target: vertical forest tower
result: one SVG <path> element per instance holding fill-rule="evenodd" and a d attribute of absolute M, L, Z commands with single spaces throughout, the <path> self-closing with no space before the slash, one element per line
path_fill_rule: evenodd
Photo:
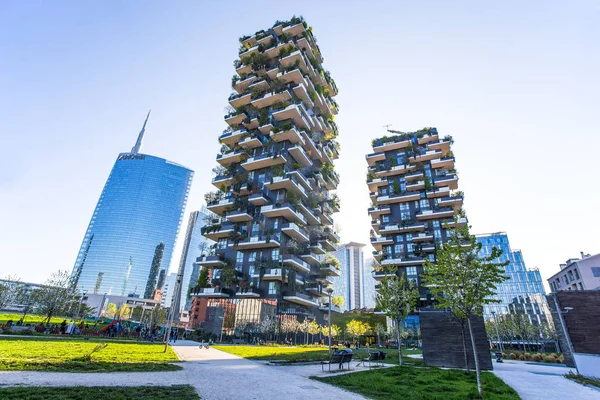
<path fill-rule="evenodd" d="M 332 213 L 339 211 L 339 200 L 333 192 L 340 180 L 334 169 L 334 160 L 338 158 L 337 128 L 333 120 L 339 109 L 333 98 L 338 92 L 334 81 L 322 66 L 323 58 L 311 29 L 302 18 L 294 18 L 289 21 L 277 21 L 273 27 L 241 38 L 239 56 L 234 62 L 236 74 L 232 78 L 233 93 L 229 96 L 230 112 L 223 118 L 229 127 L 220 135 L 221 150 L 216 159 L 218 166 L 212 170 L 217 174 L 212 181 L 217 190 L 206 195 L 207 208 L 217 215 L 203 229 L 204 236 L 216 242 L 209 255 L 198 260 L 199 265 L 211 270 L 209 283 L 194 289 L 194 296 L 208 299 L 208 305 L 222 308 L 229 316 L 224 316 L 225 332 L 254 332 L 265 318 L 281 319 L 284 315 L 301 320 L 316 318 L 327 300 L 327 287 L 339 273 L 337 261 L 327 253 L 334 251 L 339 238 L 333 228 Z"/>

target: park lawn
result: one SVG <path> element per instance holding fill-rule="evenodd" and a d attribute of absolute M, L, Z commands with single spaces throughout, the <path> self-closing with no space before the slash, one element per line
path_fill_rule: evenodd
<path fill-rule="evenodd" d="M 14 314 L 0 313 L 0 325 L 6 323 L 10 320 L 12 320 L 14 324 L 22 318 L 22 314 Z M 38 324 L 41 322 L 46 322 L 47 318 L 45 316 L 35 315 L 27 315 L 24 320 L 24 324 L 31 324 L 33 325 Z M 59 325 L 65 318 L 69 322 L 69 318 L 57 317 L 52 317 L 50 323 Z"/>
<path fill-rule="evenodd" d="M 38 370 L 72 372 L 123 371 L 169 371 L 182 369 L 182 367 L 166 363 L 179 361 L 172 348 L 168 347 L 165 354 L 163 344 L 119 343 L 107 343 L 107 347 L 91 355 L 91 361 L 86 361 L 83 357 L 89 354 L 100 343 L 95 341 L 79 340 L 43 340 L 36 338 L 36 340 L 6 339 L 0 340 L 0 370 Z"/>
<path fill-rule="evenodd" d="M 365 396 L 377 400 L 452 400 L 479 399 L 476 383 L 476 376 L 474 372 L 468 374 L 461 370 L 444 370 L 436 368 L 418 368 L 403 366 L 321 378 L 316 376 L 312 378 Z M 520 399 L 517 393 L 499 378 L 489 372 L 482 372 L 482 383 L 485 400 L 516 400 Z"/>
<path fill-rule="evenodd" d="M 292 363 L 300 362 L 323 361 L 329 359 L 328 351 L 327 347 L 312 347 L 276 346 L 261 346 L 239 345 L 225 345 L 221 346 L 212 346 L 216 349 L 248 359 L 274 361 L 282 361 Z M 387 355 L 385 362 L 392 364 L 398 364 L 398 351 L 395 349 L 382 349 Z M 413 365 L 423 365 L 422 360 L 403 357 L 403 361 Z M 354 357 L 361 358 L 367 358 L 366 348 L 362 348 Z M 405 349 L 402 354 L 407 354 Z"/>
<path fill-rule="evenodd" d="M 577 374 L 570 373 L 565 375 L 565 377 L 572 380 L 584 385 L 594 386 L 598 388 L 600 388 L 600 379 L 593 378 L 589 377 L 587 377 Z"/>
<path fill-rule="evenodd" d="M 200 398 L 197 394 L 192 386 L 186 385 L 171 386 L 118 387 L 85 387 L 81 386 L 69 387 L 22 387 L 0 388 L 0 400 L 87 400 L 91 399 L 114 400 L 136 400 L 140 399 L 151 400 L 163 400 L 167 398 L 172 398 L 180 400 L 199 400 Z"/>

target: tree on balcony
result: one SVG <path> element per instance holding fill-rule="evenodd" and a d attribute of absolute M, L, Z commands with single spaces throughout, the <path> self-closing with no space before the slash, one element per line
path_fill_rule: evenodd
<path fill-rule="evenodd" d="M 333 296 L 332 299 L 332 305 L 338 308 L 341 308 L 344 304 L 344 298 L 341 296 Z"/>
<path fill-rule="evenodd" d="M 395 323 L 396 329 L 396 336 L 399 347 L 398 356 L 399 354 L 399 365 L 402 365 L 402 339 L 400 332 L 409 313 L 415 309 L 417 300 L 419 297 L 419 292 L 413 281 L 406 279 L 404 273 L 400 276 L 397 275 L 398 267 L 388 267 L 388 273 L 384 277 L 380 285 L 376 298 L 376 308 L 382 311 Z"/>

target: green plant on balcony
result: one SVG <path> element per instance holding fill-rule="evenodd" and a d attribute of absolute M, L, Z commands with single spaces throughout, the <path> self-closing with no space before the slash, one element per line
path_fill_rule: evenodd
<path fill-rule="evenodd" d="M 309 92 L 309 96 L 310 98 L 313 102 L 316 101 L 316 94 L 314 90 L 312 89 L 310 89 Z"/>
<path fill-rule="evenodd" d="M 234 268 L 228 262 L 228 265 L 224 266 L 221 270 L 221 280 L 224 284 L 224 286 L 229 287 L 233 284 L 234 281 L 236 276 L 236 272 Z"/>
<path fill-rule="evenodd" d="M 296 290 L 297 285 L 296 284 L 296 272 L 294 269 L 290 269 L 290 270 L 288 274 L 288 289 L 293 292 L 297 291 Z"/>
<path fill-rule="evenodd" d="M 321 167 L 320 169 L 320 173 L 322 174 L 324 178 L 330 178 L 334 172 L 334 167 L 331 163 L 327 162 L 324 162 Z"/>
<path fill-rule="evenodd" d="M 302 248 L 300 244 L 293 238 L 289 238 L 286 242 L 282 252 L 285 254 L 294 255 L 298 255 L 302 252 Z"/>
<path fill-rule="evenodd" d="M 280 132 L 281 132 L 281 130 L 279 126 L 274 126 L 272 130 L 272 133 L 276 134 Z"/>
<path fill-rule="evenodd" d="M 454 192 L 451 196 L 452 197 L 464 197 L 464 192 L 462 191 L 458 191 Z"/>
<path fill-rule="evenodd" d="M 204 199 L 205 197 L 205 202 L 208 204 L 214 203 L 223 199 L 225 195 L 222 191 L 216 191 L 214 192 L 210 192 L 205 194 Z"/>
<path fill-rule="evenodd" d="M 231 83 L 232 89 L 240 79 L 241 78 L 237 75 L 233 75 L 231 82 Z"/>
<path fill-rule="evenodd" d="M 397 166 L 397 162 L 395 158 L 390 158 L 388 162 L 390 168 L 392 168 L 396 166 Z"/>
<path fill-rule="evenodd" d="M 444 156 L 444 158 L 450 158 L 454 157 L 454 155 L 452 151 L 451 150 L 447 152 Z"/>
<path fill-rule="evenodd" d="M 392 194 L 395 195 L 399 195 L 400 193 L 400 185 L 398 181 L 399 180 L 394 180 L 392 190 Z"/>
<path fill-rule="evenodd" d="M 286 191 L 286 196 L 287 202 L 293 205 L 293 206 L 297 206 L 298 205 L 300 201 L 300 197 L 293 191 Z"/>
<path fill-rule="evenodd" d="M 447 135 L 442 139 L 445 141 L 450 143 L 451 145 L 454 144 L 454 140 L 452 136 L 451 135 Z"/>
<path fill-rule="evenodd" d="M 284 166 L 283 164 L 279 164 L 277 165 L 271 166 L 270 169 L 272 176 L 275 176 L 280 177 L 284 175 Z"/>
<path fill-rule="evenodd" d="M 302 167 L 302 165 L 297 162 L 294 162 L 292 165 L 292 170 L 300 170 Z"/>
<path fill-rule="evenodd" d="M 283 58 L 289 56 L 292 52 L 296 51 L 295 50 L 294 46 L 290 44 L 290 45 L 282 47 L 279 52 L 279 58 Z"/>
<path fill-rule="evenodd" d="M 324 258 L 324 262 L 320 265 L 327 267 L 325 266 L 331 266 L 338 270 L 342 269 L 341 268 L 339 260 L 329 253 L 327 253 Z"/>
<path fill-rule="evenodd" d="M 431 190 L 433 186 L 432 187 L 431 179 L 430 181 L 429 177 L 425 177 L 424 180 L 425 190 Z"/>
<path fill-rule="evenodd" d="M 288 120 L 281 124 L 281 128 L 283 131 L 287 131 L 291 129 L 292 129 L 292 122 Z"/>
<path fill-rule="evenodd" d="M 367 182 L 373 181 L 375 179 L 375 175 L 374 171 L 370 170 L 367 173 Z"/>

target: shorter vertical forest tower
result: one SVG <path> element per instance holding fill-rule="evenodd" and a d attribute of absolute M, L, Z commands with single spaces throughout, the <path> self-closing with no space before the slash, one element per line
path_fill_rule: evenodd
<path fill-rule="evenodd" d="M 458 178 L 454 165 L 455 161 L 451 148 L 453 141 L 451 136 L 440 137 L 435 128 L 425 128 L 419 131 L 410 133 L 389 131 L 393 136 L 385 136 L 372 141 L 374 153 L 366 155 L 368 165 L 367 184 L 369 188 L 372 206 L 368 211 L 372 219 L 371 243 L 377 251 L 373 253 L 376 267 L 373 275 L 375 279 L 380 280 L 391 271 L 390 267 L 397 268 L 397 273 L 416 283 L 420 292 L 419 308 L 430 304 L 429 291 L 421 285 L 420 277 L 425 259 L 435 260 L 437 245 L 448 240 L 448 229 L 466 224 L 467 220 L 462 210 L 463 198 L 462 192 L 458 191 Z"/>
<path fill-rule="evenodd" d="M 226 320 L 224 329 L 239 330 L 236 321 L 243 321 L 243 331 L 250 334 L 264 318 L 284 315 L 297 316 L 300 320 L 315 318 L 327 295 L 326 287 L 339 272 L 337 261 L 327 253 L 335 250 L 339 238 L 333 228 L 332 213 L 339 211 L 339 199 L 330 192 L 337 188 L 340 179 L 334 169 L 334 160 L 338 158 L 337 128 L 333 120 L 339 109 L 333 97 L 337 94 L 337 86 L 322 66 L 323 58 L 311 29 L 301 17 L 282 22 L 277 21 L 273 27 L 240 39 L 239 59 L 233 61 L 236 72 L 231 81 L 234 92 L 229 96 L 230 112 L 224 118 L 229 127 L 218 137 L 222 147 L 217 157 L 218 166 L 212 170 L 216 175 L 212 181 L 217 191 L 206 194 L 207 208 L 217 215 L 203 229 L 204 236 L 216 242 L 208 256 L 198 260 L 198 265 L 212 269 L 209 287 L 194 289 L 193 295 L 209 299 L 209 305 L 220 306 L 233 316 Z"/>

